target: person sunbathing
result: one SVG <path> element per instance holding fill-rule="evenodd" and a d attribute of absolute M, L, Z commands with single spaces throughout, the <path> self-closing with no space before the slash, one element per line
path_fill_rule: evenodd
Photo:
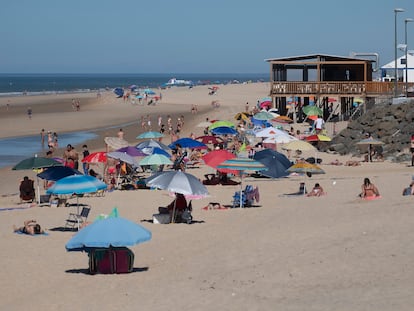
<path fill-rule="evenodd" d="M 307 194 L 308 197 L 317 196 L 319 197 L 320 196 L 324 195 L 325 193 L 323 189 L 320 185 L 319 183 L 315 183 L 315 185 L 311 191 Z"/>
<path fill-rule="evenodd" d="M 378 190 L 376 186 L 370 182 L 369 178 L 365 178 L 364 181 L 364 182 L 361 187 L 362 191 L 360 195 L 361 198 L 372 198 L 379 197 L 380 195 Z"/>
<path fill-rule="evenodd" d="M 36 220 L 28 220 L 24 222 L 24 226 L 19 228 L 18 228 L 15 226 L 13 226 L 14 232 L 20 232 L 26 234 L 32 235 L 39 234 L 43 234 L 44 232 L 39 224 L 37 224 Z"/>

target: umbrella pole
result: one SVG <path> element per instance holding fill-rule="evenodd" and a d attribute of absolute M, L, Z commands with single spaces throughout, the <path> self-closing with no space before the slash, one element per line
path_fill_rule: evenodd
<path fill-rule="evenodd" d="M 36 199 L 39 205 L 40 205 L 40 189 L 39 182 L 39 178 L 40 177 L 36 176 L 37 186 L 37 190 Z"/>
<path fill-rule="evenodd" d="M 242 188 L 243 180 L 243 171 L 240 171 L 241 175 L 240 191 L 240 208 L 244 207 L 243 206 L 242 200 L 243 190 L 242 191 L 243 187 Z"/>
<path fill-rule="evenodd" d="M 171 223 L 175 223 L 175 217 L 176 203 L 176 197 L 174 200 L 174 203 L 172 215 Z"/>

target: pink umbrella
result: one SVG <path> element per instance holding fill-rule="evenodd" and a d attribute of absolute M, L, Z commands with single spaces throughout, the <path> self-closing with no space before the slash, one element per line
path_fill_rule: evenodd
<path fill-rule="evenodd" d="M 272 107 L 273 104 L 272 101 L 264 101 L 260 103 L 260 108 L 268 108 Z"/>

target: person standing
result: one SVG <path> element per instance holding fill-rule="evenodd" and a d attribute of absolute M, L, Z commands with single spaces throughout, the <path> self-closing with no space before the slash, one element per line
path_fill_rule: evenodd
<path fill-rule="evenodd" d="M 30 107 L 28 107 L 27 112 L 28 118 L 31 119 L 32 119 L 32 108 Z"/>
<path fill-rule="evenodd" d="M 82 153 L 83 155 L 83 159 L 85 159 L 90 153 L 88 149 L 88 147 L 85 143 L 82 147 L 83 149 Z M 88 175 L 89 173 L 89 163 L 85 162 L 82 163 L 83 167 L 83 170 L 85 175 Z"/>
<path fill-rule="evenodd" d="M 412 154 L 411 162 L 411 166 L 414 166 L 414 135 L 412 135 L 411 138 L 411 146 L 410 150 Z"/>
<path fill-rule="evenodd" d="M 41 139 L 41 143 L 42 147 L 44 146 L 45 142 L 45 130 L 43 127 L 40 133 Z"/>

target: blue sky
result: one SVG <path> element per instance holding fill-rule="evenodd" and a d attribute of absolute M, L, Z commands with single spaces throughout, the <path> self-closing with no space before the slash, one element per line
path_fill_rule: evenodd
<path fill-rule="evenodd" d="M 408 0 L 301 0 L 258 0 L 254 1 L 240 0 L 150 0 L 73 0 L 69 1 L 53 0 L 2 0 L 0 14 L 0 73 L 248 73 L 266 73 L 270 70 L 264 59 L 297 55 L 319 53 L 348 56 L 350 52 L 374 52 L 380 54 L 380 65 L 394 60 L 394 7 L 404 8 L 405 12 L 398 14 L 398 41 L 404 43 L 404 18 L 414 18 L 414 0 Z M 414 23 L 408 23 L 409 49 L 414 49 Z"/>

